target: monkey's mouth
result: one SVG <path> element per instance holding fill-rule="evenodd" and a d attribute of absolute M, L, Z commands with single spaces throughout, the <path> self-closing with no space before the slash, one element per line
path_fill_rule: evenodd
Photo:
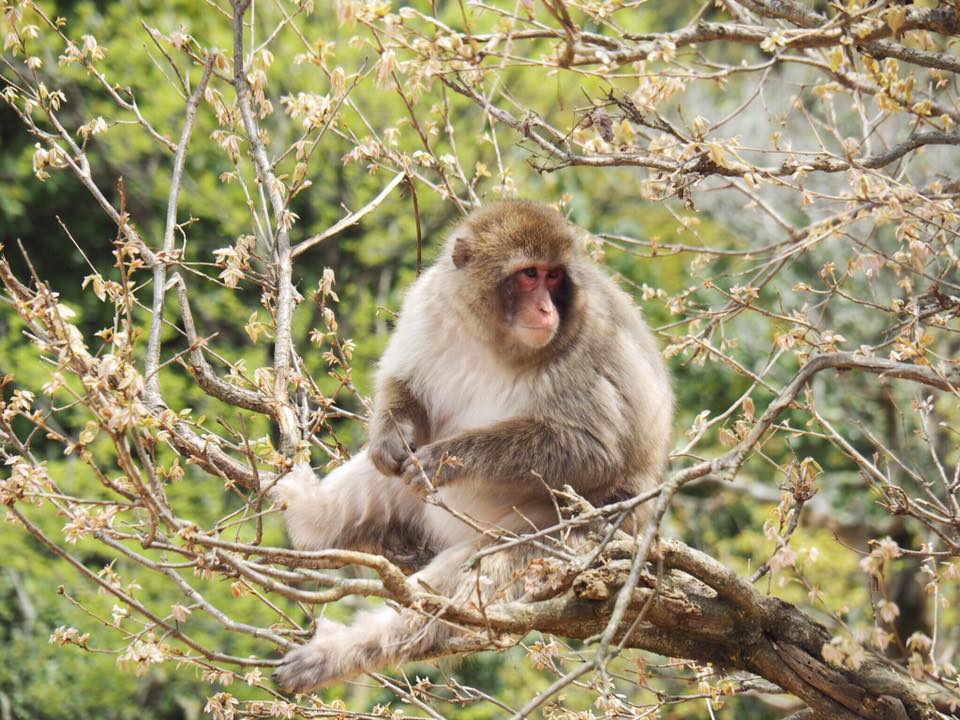
<path fill-rule="evenodd" d="M 532 348 L 540 348 L 545 346 L 550 343 L 554 336 L 556 331 L 556 326 L 540 326 L 518 325 L 516 332 L 521 343 Z"/>

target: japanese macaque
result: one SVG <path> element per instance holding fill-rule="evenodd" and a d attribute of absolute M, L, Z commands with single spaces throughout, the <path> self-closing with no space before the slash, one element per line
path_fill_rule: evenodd
<path fill-rule="evenodd" d="M 464 604 L 522 597 L 515 575 L 539 553 L 534 545 L 517 545 L 484 558 L 480 567 L 467 567 L 477 550 L 505 533 L 529 533 L 558 523 L 552 490 L 568 485 L 596 506 L 625 499 L 650 489 L 660 481 L 667 461 L 673 410 L 671 383 L 655 341 L 634 303 L 584 254 L 582 232 L 553 209 L 524 201 L 490 203 L 472 212 L 454 229 L 435 264 L 414 283 L 405 299 L 397 325 L 379 365 L 368 447 L 319 482 L 305 464 L 281 478 L 272 495 L 282 505 L 292 543 L 302 549 L 342 548 L 379 552 L 402 536 L 418 539 L 437 555 L 410 583 Z M 471 630 L 406 610 L 385 607 L 357 615 L 349 627 L 321 619 L 315 638 L 286 656 L 275 677 L 283 688 L 301 692 L 386 665 L 435 656 L 447 640 Z M 423 501 L 434 492 L 441 503 Z"/>

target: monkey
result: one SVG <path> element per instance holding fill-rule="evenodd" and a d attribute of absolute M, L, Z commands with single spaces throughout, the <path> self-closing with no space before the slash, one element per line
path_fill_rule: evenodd
<path fill-rule="evenodd" d="M 451 232 L 435 261 L 410 287 L 376 374 L 368 446 L 319 482 L 307 464 L 297 465 L 275 485 L 272 498 L 281 504 L 292 544 L 303 549 L 341 548 L 380 552 L 398 535 L 420 539 L 436 556 L 409 581 L 458 602 L 476 600 L 477 582 L 466 565 L 479 549 L 492 542 L 488 528 L 518 533 L 553 527 L 559 521 L 552 491 L 568 485 L 595 506 L 630 498 L 656 486 L 666 469 L 673 414 L 672 384 L 653 335 L 635 304 L 586 253 L 582 232 L 553 207 L 512 199 L 485 204 L 469 213 Z M 457 630 L 439 619 L 385 607 L 360 613 L 348 627 L 322 618 L 313 639 L 286 654 L 274 677 L 283 689 L 302 692 L 390 664 L 432 657 Z M 484 558 L 483 575 L 510 600 L 523 596 L 513 577 L 537 555 L 534 547 L 522 545 Z M 443 503 L 424 502 L 432 495 Z"/>

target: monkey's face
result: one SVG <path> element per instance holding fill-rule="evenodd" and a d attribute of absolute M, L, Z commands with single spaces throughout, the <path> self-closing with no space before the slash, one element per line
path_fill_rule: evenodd
<path fill-rule="evenodd" d="M 581 259 L 575 230 L 556 210 L 520 201 L 503 201 L 489 204 L 474 213 L 452 234 L 447 250 L 452 272 L 447 275 L 450 301 L 469 330 L 477 333 L 503 357 L 524 362 L 541 359 L 561 345 L 575 325 L 576 295 Z"/>
<path fill-rule="evenodd" d="M 502 282 L 500 290 L 503 318 L 507 330 L 518 345 L 533 350 L 544 348 L 551 342 L 557 333 L 561 320 L 560 310 L 562 306 L 567 283 L 565 269 L 562 265 L 542 263 L 523 264 Z"/>

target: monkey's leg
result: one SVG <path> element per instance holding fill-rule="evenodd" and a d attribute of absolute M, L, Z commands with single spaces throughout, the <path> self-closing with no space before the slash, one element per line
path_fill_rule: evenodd
<path fill-rule="evenodd" d="M 275 675 L 279 686 L 292 691 L 303 692 L 385 666 L 436 657 L 452 636 L 484 635 L 483 629 L 456 626 L 440 617 L 429 617 L 408 609 L 398 610 L 385 607 L 357 614 L 349 627 L 324 620 L 319 622 L 315 636 L 311 641 L 287 654 Z M 410 577 L 411 584 L 447 597 L 454 605 L 463 606 L 472 601 L 477 605 L 516 599 L 523 595 L 523 583 L 517 581 L 517 571 L 527 567 L 532 559 L 543 554 L 536 546 L 518 545 L 484 558 L 477 568 L 467 565 L 477 550 L 492 541 L 490 537 L 474 531 L 472 535 L 443 550 L 423 570 Z M 517 508 L 486 509 L 498 520 L 482 523 L 522 533 L 549 526 L 557 522 L 553 505 L 531 500 Z M 438 527 L 452 521 L 443 517 L 439 508 L 431 507 L 424 517 L 424 531 L 443 541 L 462 532 L 463 524 L 457 521 L 457 531 Z M 465 503 L 471 497 L 465 494 L 455 499 Z M 467 503 L 466 507 L 476 510 L 477 504 Z"/>
<path fill-rule="evenodd" d="M 480 629 L 459 628 L 442 619 L 425 616 L 412 610 L 385 607 L 357 614 L 349 627 L 325 620 L 318 624 L 315 637 L 306 644 L 287 654 L 274 676 L 279 685 L 289 691 L 303 692 L 389 665 L 435 657 L 441 649 L 444 641 L 456 634 L 483 633 Z M 475 597 L 477 585 L 476 571 L 464 566 L 479 546 L 475 539 L 443 551 L 425 568 L 411 577 L 411 584 L 425 586 L 452 599 L 457 605 Z M 499 577 L 512 575 L 513 563 L 509 562 L 496 573 Z"/>
<path fill-rule="evenodd" d="M 273 500 L 285 504 L 284 515 L 293 546 L 303 549 L 338 548 L 380 552 L 388 541 L 397 541 L 395 536 L 407 528 L 416 528 L 420 523 L 424 505 L 398 478 L 385 476 L 376 469 L 364 450 L 319 482 L 308 465 L 300 464 L 279 480 L 270 493 Z"/>

